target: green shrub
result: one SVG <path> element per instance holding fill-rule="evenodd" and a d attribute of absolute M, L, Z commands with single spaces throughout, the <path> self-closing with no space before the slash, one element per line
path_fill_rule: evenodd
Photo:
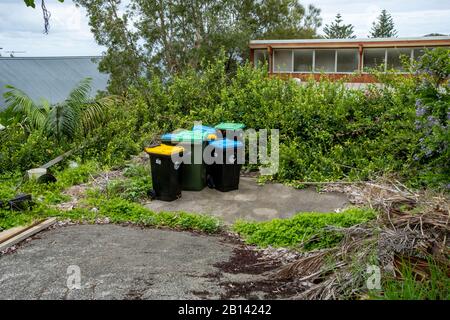
<path fill-rule="evenodd" d="M 150 176 L 144 176 L 140 178 L 120 180 L 115 180 L 109 183 L 106 190 L 107 197 L 120 197 L 126 200 L 132 201 L 136 201 L 141 200 L 147 197 L 149 192 L 152 188 L 152 182 Z"/>
<path fill-rule="evenodd" d="M 200 74 L 188 69 L 164 83 L 156 80 L 149 84 L 149 90 L 144 93 L 133 92 L 127 105 L 138 105 L 143 108 L 142 101 L 147 104 L 148 112 L 154 114 L 152 123 L 158 123 L 159 132 L 172 130 L 181 127 L 189 128 L 195 120 L 211 125 L 224 121 L 244 122 L 248 128 L 261 129 L 280 129 L 280 167 L 275 179 L 288 182 L 295 180 L 307 181 L 352 180 L 364 180 L 388 173 L 394 173 L 406 179 L 414 177 L 418 169 L 413 160 L 414 151 L 418 143 L 419 136 L 415 129 L 415 90 L 414 82 L 403 76 L 396 76 L 383 88 L 372 86 L 365 91 L 346 89 L 343 83 L 323 80 L 319 82 L 308 82 L 300 86 L 295 82 L 268 76 L 266 71 L 246 65 L 238 68 L 236 75 L 230 78 L 224 73 L 223 62 L 219 59 L 216 63 L 212 63 Z"/>
<path fill-rule="evenodd" d="M 372 210 L 352 208 L 339 213 L 298 213 L 294 217 L 287 219 L 276 219 L 265 222 L 257 222 L 237 221 L 232 228 L 243 237 L 247 243 L 265 247 L 269 245 L 278 247 L 282 246 L 289 247 L 295 246 L 303 242 L 308 244 L 304 248 L 309 250 L 328 247 L 336 245 L 341 239 L 340 235 L 324 230 L 326 226 L 348 227 L 365 222 L 376 217 L 376 213 Z M 317 240 L 308 243 L 308 241 L 316 234 Z"/>
<path fill-rule="evenodd" d="M 17 123 L 9 125 L 6 129 L 0 131 L 0 174 L 8 172 L 23 172 L 27 170 L 44 164 L 54 158 L 63 153 L 65 145 L 57 143 L 56 141 L 45 136 L 39 131 L 35 131 L 30 133 L 21 125 Z"/>
<path fill-rule="evenodd" d="M 450 149 L 449 145 L 450 137 L 450 57 L 449 50 L 442 48 L 438 48 L 426 52 L 418 62 L 414 66 L 417 75 L 416 82 L 416 129 L 420 135 L 419 143 L 417 144 L 414 159 L 419 165 L 419 171 L 418 180 L 433 186 L 438 186 L 446 184 L 450 181 L 450 172 L 449 168 L 450 158 Z"/>
<path fill-rule="evenodd" d="M 37 131 L 30 133 L 17 124 L 12 124 L 0 133 L 0 173 L 28 169 L 34 165 L 43 163 L 71 148 L 82 145 L 76 154 L 84 160 L 94 159 L 104 165 L 121 166 L 131 155 L 139 152 L 147 145 L 158 140 L 159 134 L 183 127 L 188 129 L 196 120 L 211 125 L 224 121 L 244 122 L 249 129 L 280 129 L 280 164 L 278 173 L 272 178 L 287 182 L 304 181 L 367 180 L 384 174 L 394 174 L 416 186 L 442 187 L 448 180 L 449 164 L 448 131 L 449 98 L 448 73 L 449 64 L 448 49 L 439 49 L 425 55 L 416 67 L 417 77 L 390 74 L 377 76 L 384 82 L 384 87 L 370 86 L 364 90 L 347 89 L 343 82 L 330 82 L 323 78 L 320 82 L 308 81 L 299 86 L 296 82 L 268 76 L 267 71 L 247 65 L 240 66 L 233 76 L 227 75 L 224 68 L 225 60 L 223 55 L 197 72 L 191 69 L 185 70 L 168 79 L 153 77 L 150 82 L 143 81 L 140 90 L 129 88 L 127 95 L 116 101 L 116 106 L 109 109 L 104 122 L 69 145 L 58 145 L 55 141 L 42 138 Z M 416 102 L 420 108 L 427 107 L 427 111 L 420 116 L 416 116 Z"/>

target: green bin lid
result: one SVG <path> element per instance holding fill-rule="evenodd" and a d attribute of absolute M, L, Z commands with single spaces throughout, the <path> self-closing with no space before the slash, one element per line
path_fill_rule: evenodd
<path fill-rule="evenodd" d="M 241 130 L 245 128 L 245 125 L 241 123 L 234 123 L 228 122 L 224 122 L 215 126 L 216 129 L 221 130 Z"/>

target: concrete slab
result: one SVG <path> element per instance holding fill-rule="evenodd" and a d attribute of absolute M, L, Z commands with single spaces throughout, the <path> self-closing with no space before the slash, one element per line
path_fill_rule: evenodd
<path fill-rule="evenodd" d="M 228 261 L 237 245 L 226 241 L 222 237 L 201 235 L 186 232 L 152 229 L 143 229 L 132 226 L 106 225 L 74 225 L 41 232 L 31 241 L 22 244 L 16 252 L 0 256 L 0 300 L 7 299 L 189 299 L 218 298 L 225 292 L 219 281 L 245 281 L 257 279 L 260 275 L 243 274 L 223 275 L 219 277 L 210 276 L 220 271 L 215 265 Z M 69 289 L 66 283 L 73 284 L 71 280 L 75 270 L 73 266 L 79 267 L 81 289 Z"/>
<path fill-rule="evenodd" d="M 171 202 L 167 202 L 156 200 L 148 203 L 144 206 L 156 212 L 165 211 L 179 211 L 208 214 L 216 216 L 220 218 L 227 223 L 233 223 L 236 219 L 241 219 L 261 221 L 277 218 L 287 218 L 298 212 L 332 212 L 337 209 L 344 207 L 348 202 L 347 197 L 341 193 L 319 193 L 313 188 L 302 189 L 300 190 L 277 183 L 269 183 L 259 186 L 254 178 L 246 177 L 241 177 L 240 181 L 239 190 L 227 192 L 221 192 L 214 189 L 206 188 L 201 191 L 183 191 L 180 199 Z"/>

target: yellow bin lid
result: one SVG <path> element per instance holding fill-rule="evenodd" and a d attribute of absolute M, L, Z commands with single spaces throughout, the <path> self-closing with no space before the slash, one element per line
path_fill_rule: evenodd
<path fill-rule="evenodd" d="M 181 153 L 185 150 L 184 149 L 183 147 L 175 146 L 171 146 L 163 144 L 162 144 L 155 147 L 149 147 L 145 148 L 145 152 L 150 153 L 148 154 L 162 155 L 169 156 L 176 153 Z"/>

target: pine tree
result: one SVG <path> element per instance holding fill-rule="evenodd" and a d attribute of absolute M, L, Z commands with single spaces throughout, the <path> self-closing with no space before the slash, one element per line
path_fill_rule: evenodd
<path fill-rule="evenodd" d="M 343 21 L 341 16 L 339 12 L 336 16 L 335 21 L 330 24 L 331 25 L 326 25 L 324 28 L 324 32 L 326 36 L 326 38 L 331 39 L 338 39 L 353 38 L 357 37 L 353 34 L 353 30 L 354 26 L 351 24 L 347 24 L 349 25 L 342 24 Z"/>
<path fill-rule="evenodd" d="M 382 38 L 397 37 L 397 33 L 392 16 L 384 9 L 383 9 L 377 20 L 378 21 L 373 22 L 371 33 L 369 37 L 376 38 Z"/>

